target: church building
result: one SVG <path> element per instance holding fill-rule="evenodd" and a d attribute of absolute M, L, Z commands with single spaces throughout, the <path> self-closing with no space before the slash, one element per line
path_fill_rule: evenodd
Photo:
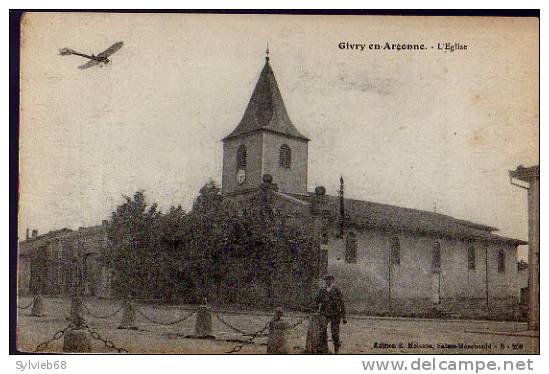
<path fill-rule="evenodd" d="M 241 121 L 223 140 L 222 192 L 225 198 L 234 200 L 241 204 L 258 200 L 253 197 L 266 191 L 271 194 L 275 205 L 297 224 L 308 227 L 317 239 L 312 251 L 318 251 L 319 261 L 317 281 L 326 273 L 334 275 L 351 311 L 373 314 L 426 315 L 440 315 L 473 318 L 494 315 L 513 318 L 520 295 L 517 267 L 517 246 L 527 242 L 494 234 L 496 228 L 455 218 L 439 213 L 412 209 L 365 201 L 344 198 L 342 190 L 339 196 L 326 195 L 324 187 L 317 187 L 313 193 L 307 190 L 308 156 L 309 139 L 293 124 L 287 111 L 267 54 L 266 60 Z"/>

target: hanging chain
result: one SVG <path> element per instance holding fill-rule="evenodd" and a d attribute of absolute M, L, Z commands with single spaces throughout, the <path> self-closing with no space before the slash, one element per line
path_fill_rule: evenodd
<path fill-rule="evenodd" d="M 135 309 L 136 311 L 147 320 L 152 323 L 165 326 L 169 326 L 177 324 L 182 322 L 189 318 L 197 312 L 193 311 L 181 318 L 171 322 L 164 322 L 158 321 L 148 316 L 140 310 L 136 308 Z"/>
<path fill-rule="evenodd" d="M 117 310 L 110 314 L 106 315 L 99 315 L 92 313 L 87 305 L 83 303 L 83 305 L 82 303 L 83 308 L 87 314 L 95 318 L 104 319 L 112 318 L 113 317 L 117 314 L 124 308 L 124 304 L 121 305 Z"/>
<path fill-rule="evenodd" d="M 213 315 L 224 325 L 233 331 L 244 336 L 246 336 L 250 337 L 255 335 L 255 333 L 252 333 L 246 332 L 236 327 L 225 320 L 218 314 L 217 313 Z"/>
<path fill-rule="evenodd" d="M 254 340 L 257 338 L 261 337 L 265 337 L 264 333 L 270 326 L 273 321 L 276 321 L 276 317 L 275 319 L 268 321 L 264 327 L 253 334 L 244 342 L 235 346 L 231 350 L 226 352 L 228 354 L 236 353 L 240 351 L 243 347 L 245 345 L 249 344 L 253 344 Z"/>
<path fill-rule="evenodd" d="M 36 347 L 35 352 L 40 352 L 45 350 L 51 342 L 61 339 L 67 331 L 74 329 L 76 326 L 75 324 L 71 322 L 65 329 L 57 331 L 49 340 L 42 343 L 41 343 Z"/>
<path fill-rule="evenodd" d="M 90 334 L 93 339 L 103 342 L 104 346 L 107 348 L 115 350 L 119 353 L 130 353 L 126 349 L 119 347 L 115 346 L 115 344 L 111 341 L 107 339 L 102 338 L 96 331 L 91 329 L 88 325 L 83 326 L 85 327 Z"/>
<path fill-rule="evenodd" d="M 34 298 L 27 306 L 21 307 L 18 305 L 17 308 L 22 310 L 27 309 L 33 305 L 34 303 Z"/>

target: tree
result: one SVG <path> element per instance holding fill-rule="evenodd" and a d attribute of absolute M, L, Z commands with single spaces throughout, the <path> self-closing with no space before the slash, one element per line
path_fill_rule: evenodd
<path fill-rule="evenodd" d="M 195 266 L 188 271 L 197 282 L 198 294 L 212 296 L 220 301 L 257 305 L 259 304 L 270 305 L 277 300 L 277 287 L 284 287 L 279 275 L 283 274 L 297 277 L 297 283 L 310 276 L 315 254 L 311 250 L 312 241 L 309 235 L 303 227 L 288 225 L 285 213 L 272 207 L 272 194 L 266 190 L 249 200 L 237 205 L 223 198 L 218 187 L 211 181 L 202 187 L 189 216 L 186 246 L 188 251 L 196 255 Z"/>
<path fill-rule="evenodd" d="M 139 297 L 172 301 L 178 299 L 188 302 L 201 302 L 203 296 L 221 302 L 269 306 L 280 305 L 280 296 L 289 294 L 287 288 L 298 288 L 311 282 L 316 262 L 311 238 L 306 227 L 289 224 L 284 212 L 272 207 L 273 198 L 272 191 L 262 191 L 253 198 L 237 205 L 233 200 L 224 199 L 219 188 L 213 181 L 209 181 L 200 190 L 191 212 L 186 213 L 181 206 L 171 207 L 165 215 L 158 210 L 156 204 L 148 204 L 142 191 L 136 192 L 132 198 L 125 196 L 125 201 L 112 213 L 109 228 L 109 238 L 112 244 L 113 290 L 116 295 L 126 297 L 130 292 Z M 294 299 L 286 301 L 291 304 L 299 301 Z"/>
<path fill-rule="evenodd" d="M 139 296 L 145 296 L 149 294 L 154 286 L 152 282 L 159 267 L 155 257 L 159 243 L 159 236 L 156 230 L 161 214 L 158 210 L 156 204 L 148 205 L 143 191 L 137 191 L 133 197 L 124 196 L 125 202 L 117 208 L 111 215 L 111 221 L 109 225 L 109 239 L 112 246 L 113 290 L 117 296 L 126 297 L 131 293 Z"/>

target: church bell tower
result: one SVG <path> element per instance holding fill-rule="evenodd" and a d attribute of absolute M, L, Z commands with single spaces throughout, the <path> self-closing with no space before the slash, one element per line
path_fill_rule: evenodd
<path fill-rule="evenodd" d="M 269 61 L 269 49 L 266 53 L 266 60 L 241 121 L 233 131 L 223 139 L 223 161 L 222 192 L 227 196 L 250 191 L 260 187 L 263 174 L 270 174 L 277 185 L 280 192 L 302 194 L 307 192 L 308 139 L 299 132 L 290 120 Z"/>

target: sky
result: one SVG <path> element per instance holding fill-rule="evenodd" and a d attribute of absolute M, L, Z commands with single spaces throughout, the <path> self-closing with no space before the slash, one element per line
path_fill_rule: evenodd
<path fill-rule="evenodd" d="M 268 42 L 272 66 L 290 117 L 300 132 L 309 138 L 309 190 L 323 184 L 330 195 L 337 192 L 340 174 L 344 177 L 347 197 L 437 212 L 500 228 L 499 234 L 528 240 L 526 191 L 509 184 L 508 170 L 539 163 L 538 19 L 484 18 L 245 15 L 110 14 L 41 13 L 25 15 L 22 23 L 21 84 L 19 235 L 23 239 L 26 227 L 44 233 L 50 230 L 100 224 L 124 198 L 140 189 L 164 210 L 179 204 L 189 210 L 200 187 L 211 178 L 221 184 L 222 139 L 239 123 L 263 65 Z M 125 43 L 107 66 L 81 70 L 76 67 L 86 62 L 82 57 L 58 55 L 63 46 L 95 55 L 119 40 Z M 428 50 L 368 50 L 369 43 L 423 43 Z M 438 43 L 460 43 L 468 49 L 451 52 L 437 49 Z M 341 42 L 366 44 L 365 51 L 338 48 Z"/>

